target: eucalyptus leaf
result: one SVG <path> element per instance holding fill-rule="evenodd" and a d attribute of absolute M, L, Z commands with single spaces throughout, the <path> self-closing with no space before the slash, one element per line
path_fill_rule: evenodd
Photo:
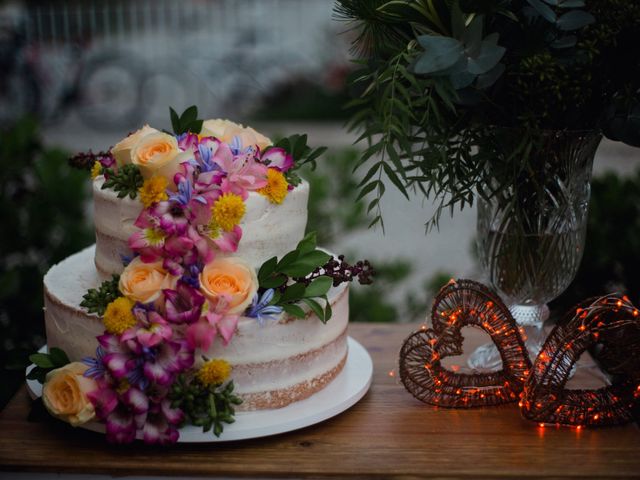
<path fill-rule="evenodd" d="M 463 45 L 460 41 L 453 38 L 431 35 L 423 35 L 418 37 L 418 41 L 425 50 L 423 54 L 419 57 L 414 67 L 415 72 L 419 74 L 432 74 L 446 69 L 454 65 L 464 53 Z"/>
<path fill-rule="evenodd" d="M 582 28 L 595 22 L 595 17 L 590 13 L 580 10 L 574 10 L 563 14 L 557 19 L 556 25 L 560 30 L 567 31 L 573 31 Z"/>
<path fill-rule="evenodd" d="M 550 7 L 539 0 L 526 0 L 535 10 L 539 14 L 548 21 L 552 23 L 556 23 L 557 17 L 555 13 Z"/>
<path fill-rule="evenodd" d="M 486 73 L 495 67 L 505 55 L 506 51 L 504 47 L 483 40 L 479 54 L 475 57 L 469 58 L 468 65 L 468 69 L 469 73 L 478 75 Z"/>
<path fill-rule="evenodd" d="M 570 48 L 574 47 L 577 43 L 577 37 L 573 35 L 567 35 L 557 39 L 551 43 L 551 47 L 557 49 L 561 49 Z"/>

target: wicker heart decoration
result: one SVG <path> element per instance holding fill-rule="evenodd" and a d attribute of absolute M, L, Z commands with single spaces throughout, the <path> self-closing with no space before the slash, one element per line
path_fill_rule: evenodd
<path fill-rule="evenodd" d="M 488 406 L 517 401 L 531 367 L 525 347 L 513 317 L 499 297 L 481 284 L 467 279 L 448 283 L 439 293 L 432 307 L 432 328 L 415 332 L 405 340 L 400 355 L 399 371 L 401 380 L 409 392 L 423 402 L 438 406 L 461 407 Z M 466 374 L 451 372 L 440 363 L 442 358 L 462 354 L 463 337 L 460 330 L 465 326 L 475 326 L 482 329 L 491 336 L 501 355 L 503 366 L 501 371 L 482 374 Z"/>
<path fill-rule="evenodd" d="M 401 380 L 408 391 L 419 400 L 436 406 L 466 408 L 520 401 L 522 415 L 531 421 L 574 426 L 595 426 L 620 424 L 633 420 L 640 407 L 640 314 L 627 298 L 611 295 L 584 302 L 552 330 L 532 367 L 516 322 L 497 294 L 481 284 L 468 280 L 450 281 L 441 289 L 434 302 L 431 314 L 433 328 L 416 331 L 404 341 L 400 354 L 399 371 Z M 504 369 L 496 372 L 467 374 L 456 373 L 444 367 L 440 361 L 445 357 L 463 354 L 461 328 L 465 326 L 479 327 L 489 334 L 500 352 Z M 595 344 L 600 347 L 594 356 L 616 380 L 613 385 L 593 390 L 568 390 L 565 386 L 575 363 L 586 349 Z"/>
<path fill-rule="evenodd" d="M 610 295 L 584 302 L 573 311 L 552 331 L 537 358 L 525 385 L 523 397 L 520 404 L 523 417 L 537 422 L 567 425 L 600 426 L 626 423 L 633 420 L 634 403 L 640 396 L 640 357 L 640 325 L 638 310 L 625 298 Z M 583 390 L 566 389 L 565 385 L 574 365 L 585 350 L 595 344 L 599 344 L 601 349 L 597 356 L 608 372 L 617 374 L 620 380 L 614 384 L 597 389 Z"/>

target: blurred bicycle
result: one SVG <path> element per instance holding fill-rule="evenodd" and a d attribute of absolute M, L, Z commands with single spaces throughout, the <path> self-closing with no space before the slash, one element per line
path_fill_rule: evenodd
<path fill-rule="evenodd" d="M 81 38 L 59 44 L 29 44 L 26 39 L 26 18 L 8 18 L 0 15 L 0 126 L 8 125 L 25 114 L 31 114 L 44 123 L 56 122 L 73 109 L 87 126 L 96 129 L 123 129 L 136 127 L 144 116 L 142 97 L 142 87 L 145 76 L 145 68 L 143 62 L 133 54 L 114 50 L 104 50 L 89 54 L 89 44 Z"/>

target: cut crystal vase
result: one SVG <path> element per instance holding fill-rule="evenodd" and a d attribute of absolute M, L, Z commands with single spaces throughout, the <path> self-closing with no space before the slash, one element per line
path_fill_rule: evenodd
<path fill-rule="evenodd" d="M 572 282 L 582 258 L 585 240 L 591 175 L 594 156 L 601 139 L 600 133 L 593 131 L 536 131 L 531 152 L 521 171 L 508 173 L 504 167 L 524 135 L 513 129 L 503 129 L 496 132 L 496 174 L 491 173 L 494 184 L 488 187 L 478 202 L 477 225 L 477 246 L 480 261 L 485 274 L 493 288 L 498 291 L 521 328 L 531 360 L 536 358 L 545 340 L 544 323 L 550 315 L 547 303 L 559 296 Z M 501 360 L 496 347 L 491 343 L 480 347 L 469 357 L 468 366 L 480 370 L 494 370 L 500 368 Z"/>

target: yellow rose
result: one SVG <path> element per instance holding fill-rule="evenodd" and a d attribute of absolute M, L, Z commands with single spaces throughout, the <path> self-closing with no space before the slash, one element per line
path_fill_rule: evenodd
<path fill-rule="evenodd" d="M 111 148 L 111 153 L 115 158 L 116 162 L 119 167 L 131 163 L 131 151 L 138 141 L 148 134 L 157 133 L 159 131 L 145 124 L 142 128 L 131 134 Z"/>
<path fill-rule="evenodd" d="M 256 145 L 262 150 L 271 145 L 272 141 L 267 137 L 250 127 L 245 127 L 232 121 L 221 119 L 211 119 L 203 122 L 201 135 L 213 136 L 226 143 L 230 143 L 236 135 L 239 137 L 244 147 Z"/>
<path fill-rule="evenodd" d="M 162 262 L 144 263 L 138 256 L 129 263 L 120 276 L 119 285 L 119 289 L 123 295 L 132 300 L 143 303 L 151 303 L 158 299 L 161 294 L 161 289 L 174 289 L 178 278 L 172 276 L 162 268 Z"/>
<path fill-rule="evenodd" d="M 219 257 L 205 266 L 200 276 L 201 291 L 209 300 L 214 308 L 224 298 L 228 303 L 228 313 L 235 314 L 240 314 L 249 306 L 258 288 L 258 283 L 256 273 L 252 267 L 237 257 Z"/>
<path fill-rule="evenodd" d="M 156 175 L 166 177 L 169 188 L 176 188 L 173 179 L 174 175 L 178 172 L 180 163 L 190 158 L 188 153 L 181 153 L 178 147 L 176 138 L 168 134 L 159 132 L 147 135 L 141 138 L 134 146 L 131 151 L 131 162 L 139 167 L 142 176 L 146 179 Z"/>
<path fill-rule="evenodd" d="M 95 415 L 94 407 L 88 398 L 86 394 L 96 389 L 97 385 L 94 380 L 83 376 L 88 367 L 80 362 L 73 362 L 63 367 L 51 371 L 47 374 L 42 393 L 43 402 L 47 410 L 54 416 L 75 426 L 86 423 L 94 419 Z"/>

